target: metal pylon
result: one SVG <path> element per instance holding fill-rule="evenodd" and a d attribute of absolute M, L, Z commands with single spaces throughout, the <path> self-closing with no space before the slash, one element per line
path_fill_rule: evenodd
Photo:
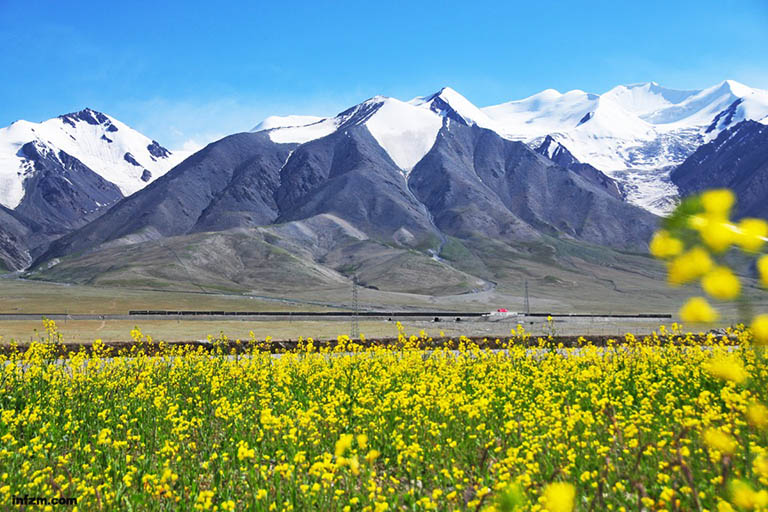
<path fill-rule="evenodd" d="M 525 314 L 528 315 L 530 314 L 530 304 L 529 299 L 528 282 L 526 278 L 525 283 L 525 293 L 524 306 Z"/>
<path fill-rule="evenodd" d="M 359 328 L 359 320 L 358 313 L 359 309 L 358 288 L 358 281 L 357 276 L 353 276 L 352 283 L 352 290 L 353 312 L 351 329 L 351 333 L 350 335 L 352 339 L 356 339 L 360 337 Z"/>

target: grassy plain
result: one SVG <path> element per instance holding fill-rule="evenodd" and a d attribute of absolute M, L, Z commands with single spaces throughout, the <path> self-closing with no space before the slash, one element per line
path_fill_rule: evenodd
<path fill-rule="evenodd" d="M 134 309 L 258 311 L 330 311 L 349 310 L 352 306 L 351 289 L 345 286 L 321 290 L 296 290 L 293 294 L 256 297 L 80 285 L 0 278 L 0 314 L 35 313 L 42 316 L 28 319 L 5 319 L 0 315 L 0 342 L 29 342 L 40 328 L 43 313 L 123 315 Z M 247 339 L 251 330 L 260 340 L 270 335 L 274 339 L 296 339 L 310 336 L 320 339 L 332 339 L 351 332 L 350 320 L 287 321 L 213 320 L 187 319 L 153 320 L 137 317 L 129 319 L 85 320 L 61 320 L 57 322 L 66 342 L 89 342 L 99 338 L 105 341 L 126 341 L 132 328 L 138 326 L 154 338 L 169 341 L 190 341 L 223 334 L 233 339 Z M 601 301 L 588 288 L 572 283 L 531 281 L 531 310 L 542 312 L 628 313 L 632 312 L 675 313 L 689 289 L 668 290 L 663 282 L 659 284 L 659 290 L 642 293 L 634 288 L 624 272 L 611 277 L 610 269 L 603 272 L 619 291 L 614 291 Z M 513 311 L 523 311 L 523 298 L 520 287 L 502 283 L 494 290 L 471 294 L 434 296 L 359 288 L 361 309 L 464 311 L 487 312 L 503 306 Z M 622 335 L 628 332 L 646 334 L 656 330 L 660 321 L 605 321 L 556 318 L 555 325 L 557 333 L 565 335 Z M 410 332 L 425 330 L 430 334 L 505 336 L 516 326 L 516 321 L 427 322 L 400 319 Z M 360 331 L 369 337 L 393 336 L 395 332 L 392 322 L 361 319 Z M 740 312 L 735 304 L 720 305 L 723 316 L 722 326 L 737 322 Z M 542 318 L 526 320 L 524 327 L 534 334 L 547 334 Z M 768 309 L 765 295 L 747 288 L 754 309 Z"/>
<path fill-rule="evenodd" d="M 272 299 L 243 296 L 242 294 L 210 294 L 195 292 L 167 291 L 117 287 L 93 286 L 7 278 L 0 280 L 0 313 L 58 313 L 81 314 L 127 314 L 129 310 L 144 310 L 148 309 L 169 310 L 217 310 L 240 311 L 284 311 L 298 309 L 309 311 L 321 311 L 330 307 L 322 304 L 315 304 L 307 301 L 297 302 L 282 300 L 278 297 Z"/>
<path fill-rule="evenodd" d="M 205 340 L 209 335 L 216 338 L 223 334 L 232 339 L 247 340 L 252 330 L 257 339 L 263 340 L 268 336 L 275 340 L 296 340 L 300 337 L 311 337 L 318 340 L 335 339 L 340 335 L 351 335 L 351 320 L 288 321 L 216 320 L 151 320 L 139 318 L 132 320 L 58 320 L 57 324 L 64 343 L 89 343 L 97 339 L 107 342 L 130 341 L 130 330 L 137 326 L 155 340 L 172 341 L 186 341 Z M 436 337 L 443 333 L 449 336 L 467 335 L 472 336 L 505 337 L 517 326 L 517 321 L 493 321 L 473 320 L 458 322 L 451 320 L 437 322 L 409 320 L 401 321 L 407 331 L 417 333 L 423 330 L 430 335 Z M 621 337 L 628 332 L 647 334 L 659 329 L 659 320 L 588 321 L 570 320 L 557 318 L 553 323 L 554 333 L 561 335 L 608 335 Z M 0 343 L 28 343 L 38 339 L 37 333 L 42 332 L 42 319 L 29 320 L 0 320 Z M 397 336 L 396 321 L 359 320 L 359 329 L 368 339 Z M 527 331 L 534 335 L 547 335 L 552 330 L 542 317 L 523 322 Z"/>

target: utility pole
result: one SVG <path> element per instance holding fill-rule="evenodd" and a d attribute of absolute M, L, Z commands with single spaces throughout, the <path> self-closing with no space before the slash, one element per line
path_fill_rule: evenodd
<path fill-rule="evenodd" d="M 528 284 L 528 280 L 526 279 L 524 284 L 525 292 L 525 296 L 524 307 L 526 316 L 530 315 L 530 308 L 529 295 Z"/>
<path fill-rule="evenodd" d="M 359 322 L 358 313 L 359 309 L 358 288 L 358 280 L 356 275 L 353 275 L 352 282 L 352 290 L 353 312 L 351 328 L 351 339 L 358 339 L 360 335 L 359 330 Z"/>

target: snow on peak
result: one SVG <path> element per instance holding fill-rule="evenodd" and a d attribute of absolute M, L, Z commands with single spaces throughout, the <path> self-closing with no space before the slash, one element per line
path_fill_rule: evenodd
<path fill-rule="evenodd" d="M 365 122 L 365 126 L 398 167 L 407 173 L 420 161 L 433 146 L 439 131 L 442 126 L 442 117 L 429 110 L 392 98 L 386 98 L 380 106 Z"/>
<path fill-rule="evenodd" d="M 462 95 L 450 87 L 443 87 L 440 91 L 428 96 L 415 98 L 408 103 L 422 108 L 426 108 L 439 115 L 459 122 L 468 125 L 475 125 L 494 130 L 498 128 L 494 122 L 481 110 L 473 104 Z"/>
<path fill-rule="evenodd" d="M 26 176 L 35 169 L 28 157 L 20 150 L 25 143 L 34 142 L 37 147 L 57 155 L 60 150 L 76 158 L 103 178 L 115 184 L 125 196 L 130 195 L 166 172 L 181 160 L 186 154 L 172 153 L 154 141 L 112 117 L 87 107 L 80 111 L 66 114 L 38 123 L 20 120 L 7 127 L 0 129 L 0 204 L 9 208 L 15 208 L 22 200 L 24 193 L 23 183 Z"/>
<path fill-rule="evenodd" d="M 620 105 L 624 109 L 629 112 L 641 116 L 658 111 L 669 106 L 678 104 L 700 91 L 677 90 L 669 89 L 660 86 L 655 82 L 647 82 L 645 83 L 617 86 L 600 96 L 604 98 L 609 98 Z"/>
<path fill-rule="evenodd" d="M 331 134 L 342 128 L 354 125 L 364 125 L 381 147 L 385 150 L 396 165 L 405 172 L 409 172 L 433 146 L 442 124 L 442 118 L 437 114 L 418 105 L 383 96 L 375 96 L 332 117 L 324 118 L 305 116 L 292 116 L 268 118 L 257 126 L 253 131 L 266 131 L 275 143 L 305 143 Z"/>
<path fill-rule="evenodd" d="M 575 90 L 563 94 L 553 89 L 549 89 L 520 100 L 512 101 L 493 106 L 483 108 L 482 111 L 499 126 L 499 131 L 502 135 L 512 139 L 521 140 L 530 140 L 576 127 L 593 117 L 598 104 L 599 96 Z"/>
<path fill-rule="evenodd" d="M 745 97 L 754 94 L 758 91 L 751 88 L 737 81 L 728 79 L 723 82 L 723 87 L 727 87 L 731 93 L 738 97 Z"/>

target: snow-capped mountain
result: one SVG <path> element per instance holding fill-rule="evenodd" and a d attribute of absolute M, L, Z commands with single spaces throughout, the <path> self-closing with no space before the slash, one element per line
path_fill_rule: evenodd
<path fill-rule="evenodd" d="M 601 95 L 575 90 L 564 93 L 549 89 L 524 99 L 482 108 L 478 108 L 457 92 L 447 87 L 434 94 L 404 102 L 393 98 L 377 96 L 333 117 L 323 118 L 304 116 L 270 117 L 255 127 L 253 131 L 266 131 L 275 143 L 303 143 L 320 138 L 352 125 L 364 125 L 406 175 L 430 150 L 441 126 L 452 121 L 492 130 L 507 139 L 522 141 L 537 149 L 548 135 L 581 163 L 588 164 L 610 176 L 620 183 L 627 200 L 656 213 L 664 213 L 676 204 L 677 189 L 669 179 L 669 170 L 681 163 L 701 145 L 713 139 L 722 131 L 744 120 L 754 120 L 768 125 L 768 91 L 751 88 L 734 81 L 728 80 L 704 90 L 677 90 L 665 88 L 653 82 L 616 87 Z"/>
<path fill-rule="evenodd" d="M 46 250 L 50 242 L 96 219 L 121 199 L 139 190 L 162 175 L 187 155 L 172 153 L 159 144 L 110 116 L 88 109 L 37 123 L 18 121 L 0 130 L 0 206 L 3 210 L 0 229 L 0 266 L 12 269 L 24 268 L 36 255 Z"/>
<path fill-rule="evenodd" d="M 576 90 L 563 93 L 550 89 L 525 99 L 488 107 L 481 110 L 499 124 L 502 136 L 529 142 L 550 135 L 570 150 L 577 159 L 607 172 L 630 169 L 656 169 L 681 163 L 699 145 L 712 139 L 721 131 L 745 119 L 768 122 L 768 91 L 753 89 L 728 79 L 715 86 L 700 91 L 688 91 L 663 88 L 654 82 L 616 87 L 601 95 Z"/>
<path fill-rule="evenodd" d="M 272 116 L 259 123 L 252 131 L 266 131 L 275 143 L 303 143 L 323 137 L 351 126 L 365 126 L 398 167 L 407 175 L 434 145 L 438 133 L 444 122 L 455 121 L 469 126 L 474 125 L 499 132 L 499 126 L 478 108 L 453 89 L 446 87 L 436 93 L 405 102 L 391 97 L 376 96 L 333 117 L 321 118 L 310 116 Z"/>
<path fill-rule="evenodd" d="M 271 141 L 278 143 L 303 143 L 327 136 L 339 130 L 354 126 L 365 126 L 371 134 L 399 168 L 406 172 L 410 171 L 434 144 L 438 132 L 443 124 L 442 117 L 429 109 L 427 104 L 418 105 L 380 96 L 376 96 L 331 118 L 316 118 L 304 116 L 270 117 L 255 127 L 253 131 L 267 131 Z"/>
<path fill-rule="evenodd" d="M 158 143 L 110 116 L 88 109 L 64 115 L 39 123 L 20 120 L 0 130 L 0 204 L 13 210 L 21 203 L 25 193 L 25 183 L 35 172 L 34 160 L 22 149 L 31 142 L 41 153 L 50 154 L 55 159 L 62 160 L 62 154 L 73 157 L 105 180 L 117 186 L 124 197 L 130 195 L 165 173 L 187 155 L 172 153 Z"/>
<path fill-rule="evenodd" d="M 551 89 L 525 99 L 484 108 L 484 112 L 499 124 L 503 136 L 536 145 L 546 136 L 550 136 L 567 148 L 579 161 L 593 165 L 621 183 L 628 200 L 655 213 L 664 214 L 674 207 L 679 192 L 669 178 L 669 173 L 673 167 L 680 164 L 701 145 L 713 139 L 722 131 L 744 120 L 754 120 L 768 124 L 768 91 L 750 88 L 737 82 L 728 80 L 710 88 L 692 91 L 667 89 L 654 82 L 616 87 L 601 95 L 592 94 L 577 90 L 561 93 Z"/>

